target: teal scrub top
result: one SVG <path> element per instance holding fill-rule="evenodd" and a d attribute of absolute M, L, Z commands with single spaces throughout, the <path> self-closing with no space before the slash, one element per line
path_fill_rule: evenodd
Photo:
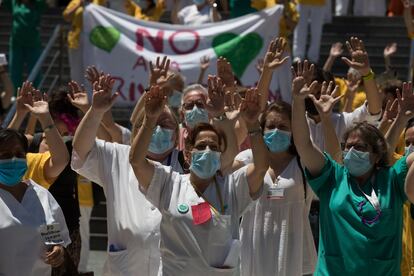
<path fill-rule="evenodd" d="M 41 45 L 39 30 L 40 23 L 42 14 L 46 7 L 45 0 L 29 0 L 29 4 L 25 4 L 20 1 L 14 0 L 4 0 L 3 5 L 6 9 L 12 13 L 12 21 L 11 44 L 15 46 L 26 47 L 40 47 Z"/>
<path fill-rule="evenodd" d="M 229 1 L 230 11 L 230 17 L 233 18 L 239 17 L 241 16 L 255 12 L 257 12 L 257 10 L 251 7 L 251 0 L 231 0 Z"/>
<path fill-rule="evenodd" d="M 310 185 L 320 200 L 320 228 L 318 264 L 314 275 L 320 276 L 331 275 L 337 276 L 374 275 L 388 276 L 401 275 L 400 271 L 402 228 L 402 208 L 406 198 L 404 190 L 404 184 L 407 172 L 406 157 L 402 158 L 391 167 L 383 168 L 377 170 L 374 177 L 361 187 L 367 195 L 371 195 L 373 186 L 378 198 L 382 212 L 379 220 L 370 225 L 363 224 L 361 216 L 369 220 L 374 219 L 377 213 L 373 207 L 359 189 L 356 182 L 345 167 L 332 160 L 330 156 L 325 153 L 325 164 L 319 177 L 312 177 L 306 169 L 305 174 Z M 361 209 L 360 204 L 364 204 Z"/>

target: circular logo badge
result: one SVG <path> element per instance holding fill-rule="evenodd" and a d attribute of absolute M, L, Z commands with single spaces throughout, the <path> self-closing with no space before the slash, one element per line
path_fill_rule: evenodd
<path fill-rule="evenodd" d="M 188 212 L 189 210 L 189 206 L 187 204 L 183 203 L 181 204 L 179 204 L 177 208 L 178 212 L 182 214 L 184 214 Z"/>

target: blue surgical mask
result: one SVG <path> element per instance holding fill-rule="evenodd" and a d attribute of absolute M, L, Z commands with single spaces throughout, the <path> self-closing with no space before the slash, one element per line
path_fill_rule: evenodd
<path fill-rule="evenodd" d="M 196 151 L 192 152 L 192 156 L 190 170 L 197 175 L 200 179 L 207 179 L 213 177 L 220 168 L 221 164 L 220 159 L 221 153 L 216 151 L 212 151 L 209 149 L 201 151 Z"/>
<path fill-rule="evenodd" d="M 25 158 L 13 158 L 9 159 L 4 159 L 0 160 L 0 183 L 10 187 L 19 184 L 20 182 L 27 170 L 27 162 Z"/>
<path fill-rule="evenodd" d="M 185 112 L 185 121 L 187 126 L 191 128 L 194 128 L 196 124 L 201 123 L 201 122 L 208 123 L 209 121 L 208 115 L 207 111 L 203 108 L 198 108 L 197 105 L 194 105 L 193 109 Z"/>
<path fill-rule="evenodd" d="M 182 93 L 179 92 L 174 90 L 172 94 L 168 99 L 168 105 L 171 107 L 176 108 L 180 107 L 181 103 Z"/>
<path fill-rule="evenodd" d="M 414 152 L 414 146 L 410 144 L 408 147 L 405 147 L 405 155 L 407 156 L 412 153 Z"/>
<path fill-rule="evenodd" d="M 200 5 L 204 4 L 205 0 L 193 0 L 193 3 L 196 5 Z"/>
<path fill-rule="evenodd" d="M 170 150 L 174 147 L 174 141 L 172 141 L 172 137 L 174 132 L 174 130 L 164 128 L 160 128 L 159 124 L 153 132 L 151 140 L 148 151 L 155 154 L 162 154 Z"/>
<path fill-rule="evenodd" d="M 368 152 L 364 152 L 356 150 L 352 147 L 349 151 L 345 151 L 343 152 L 344 160 L 344 165 L 348 170 L 351 175 L 357 177 L 361 176 L 368 172 L 373 166 L 370 159 L 370 153 Z"/>
<path fill-rule="evenodd" d="M 291 132 L 280 130 L 276 128 L 274 130 L 266 131 L 263 138 L 265 143 L 270 151 L 274 153 L 282 152 L 287 151 L 291 144 Z"/>

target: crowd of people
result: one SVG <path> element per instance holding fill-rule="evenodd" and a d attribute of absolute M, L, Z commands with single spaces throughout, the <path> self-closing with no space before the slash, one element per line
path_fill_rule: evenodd
<path fill-rule="evenodd" d="M 81 44 L 83 0 L 71 0 L 62 15 L 72 26 L 68 39 L 71 81 L 48 95 L 36 88 L 37 82 L 22 81 L 23 64 L 31 67 L 41 52 L 38 26 L 45 4 L 43 0 L 3 0 L 2 5 L 13 12 L 13 28 L 10 45 L 10 78 L 4 65 L 0 65 L 0 77 L 5 90 L 0 95 L 0 119 L 15 104 L 14 117 L 0 132 L 0 275 L 94 275 L 88 269 L 89 241 L 89 221 L 93 205 L 93 183 L 103 188 L 106 199 L 108 239 L 104 275 L 271 275 L 288 276 L 311 275 L 414 275 L 414 158 L 414 91 L 412 82 L 404 82 L 392 74 L 391 56 L 397 52 L 396 42 L 384 48 L 385 73 L 374 74 L 364 41 L 357 37 L 333 44 L 323 66 L 318 66 L 321 35 L 328 1 L 253 1 L 248 6 L 245 2 L 203 0 L 166 2 L 149 0 L 127 1 L 118 8 L 139 19 L 158 21 L 166 8 L 171 8 L 171 23 L 197 25 L 222 20 L 223 15 L 235 17 L 279 3 L 285 6 L 279 32 L 267 47 L 265 55 L 257 64 L 259 75 L 256 87 L 246 87 L 234 76 L 231 63 L 223 57 L 217 58 L 215 75 L 204 76 L 211 63 L 208 56 L 201 60 L 199 79 L 194 83 L 186 83 L 185 76 L 171 69 L 168 56 L 160 56 L 149 64 L 148 86 L 130 113 L 130 127 L 119 125 L 113 118 L 112 109 L 118 97 L 113 76 L 91 65 L 83 72 Z M 395 10 L 389 13 L 404 15 L 409 37 L 414 31 L 410 1 L 390 1 Z M 330 69 L 338 57 L 349 67 L 345 78 L 333 75 Z M 270 85 L 275 76 L 281 99 L 269 101 Z M 336 0 L 336 15 L 348 14 L 348 1 Z M 363 9 L 374 0 L 354 1 L 354 13 Z M 310 48 L 306 54 L 306 41 L 309 24 L 311 32 Z M 115 7 L 110 1 L 98 0 L 91 3 Z M 386 9 L 374 1 L 377 9 Z"/>

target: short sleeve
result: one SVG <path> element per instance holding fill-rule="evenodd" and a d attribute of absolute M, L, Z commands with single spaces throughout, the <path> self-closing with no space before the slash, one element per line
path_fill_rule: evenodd
<path fill-rule="evenodd" d="M 240 217 L 252 202 L 254 201 L 251 196 L 249 187 L 247 179 L 247 167 L 249 166 L 244 166 L 230 175 L 229 181 L 230 181 L 229 185 L 232 187 L 234 196 L 233 201 L 233 205 L 237 210 Z M 256 199 L 260 197 L 260 195 L 255 195 L 254 198 Z M 260 192 L 263 190 L 261 188 Z"/>
<path fill-rule="evenodd" d="M 327 153 L 324 153 L 325 162 L 323 167 L 319 175 L 320 176 L 313 177 L 306 168 L 304 172 L 305 174 L 306 179 L 314 192 L 319 198 L 321 190 L 330 183 L 329 179 L 330 180 L 334 178 L 335 168 L 335 163 Z"/>
<path fill-rule="evenodd" d="M 252 163 L 253 163 L 253 157 L 252 150 L 250 149 L 246 149 L 248 150 L 243 151 L 236 155 L 237 156 L 233 159 L 236 161 L 238 161 L 244 164 L 245 165 Z"/>
<path fill-rule="evenodd" d="M 69 231 L 65 220 L 63 212 L 61 208 L 57 202 L 49 192 L 48 191 L 49 205 L 54 222 L 56 222 L 60 224 L 61 237 L 64 243 L 62 246 L 67 247 L 71 242 Z"/>
<path fill-rule="evenodd" d="M 401 196 L 403 202 L 407 200 L 407 198 L 405 192 L 405 188 L 404 190 L 406 176 L 408 172 L 408 167 L 406 162 L 407 160 L 406 156 L 405 156 L 401 158 L 392 166 L 392 168 L 395 172 L 396 176 L 396 178 L 394 182 L 396 186 L 395 188 L 397 193 Z"/>
<path fill-rule="evenodd" d="M 148 201 L 149 201 L 160 210 L 167 206 L 171 199 L 173 183 L 175 178 L 180 176 L 179 174 L 172 171 L 171 167 L 164 166 L 157 162 L 153 162 L 154 166 L 154 172 L 153 177 L 147 191 L 145 191 L 140 187 L 141 190 L 145 195 Z"/>
<path fill-rule="evenodd" d="M 72 157 L 71 166 L 74 171 L 86 178 L 96 183 L 105 188 L 107 181 L 110 181 L 110 178 L 106 178 L 107 173 L 111 174 L 112 169 L 113 161 L 112 161 L 116 153 L 114 149 L 113 143 L 106 142 L 102 140 L 96 139 L 94 144 L 91 150 L 87 155 L 85 160 L 81 160 L 74 148 L 72 152 Z"/>
<path fill-rule="evenodd" d="M 381 117 L 381 111 L 379 114 L 371 115 L 369 112 L 367 107 L 368 103 L 366 102 L 352 112 L 348 113 L 345 112 L 341 114 L 343 114 L 345 123 L 345 128 L 347 129 L 353 126 L 353 124 L 358 123 L 364 121 L 366 121 L 371 124 L 375 124 Z"/>
<path fill-rule="evenodd" d="M 47 189 L 52 185 L 55 179 L 47 179 L 45 175 L 44 168 L 46 164 L 49 160 L 51 156 L 49 151 L 42 153 L 27 153 L 26 158 L 27 162 L 27 166 L 28 168 L 23 178 L 23 180 L 31 179 L 43 187 Z"/>
<path fill-rule="evenodd" d="M 186 9 L 185 8 L 181 10 L 177 13 L 177 18 L 180 24 L 184 24 L 184 21 Z"/>

